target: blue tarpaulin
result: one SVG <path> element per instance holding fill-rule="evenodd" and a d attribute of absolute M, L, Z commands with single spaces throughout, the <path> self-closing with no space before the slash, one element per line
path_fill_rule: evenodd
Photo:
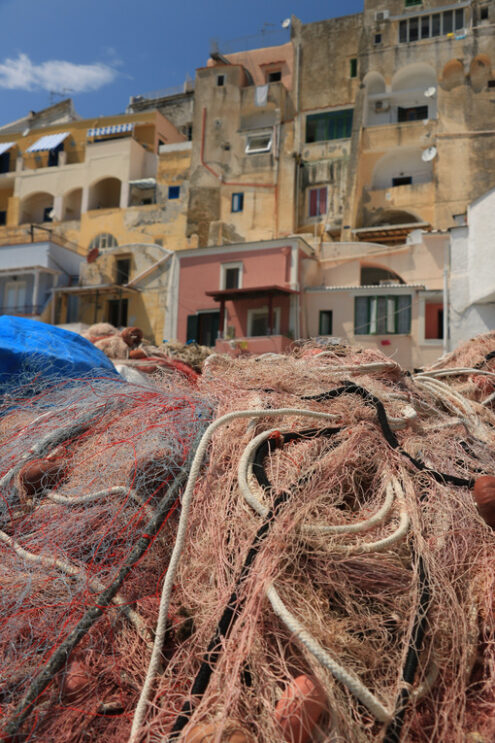
<path fill-rule="evenodd" d="M 120 378 L 114 366 L 104 353 L 98 349 L 88 340 L 72 332 L 31 319 L 4 315 L 0 317 L 0 389 L 4 391 L 13 386 L 28 384 L 37 379 L 42 383 L 52 382 L 56 384 L 57 379 L 72 379 L 97 375 L 115 378 Z"/>

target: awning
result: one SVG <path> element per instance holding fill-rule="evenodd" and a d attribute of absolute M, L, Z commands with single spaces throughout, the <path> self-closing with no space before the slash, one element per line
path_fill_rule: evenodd
<path fill-rule="evenodd" d="M 287 287 L 275 285 L 270 286 L 250 287 L 234 289 L 230 289 L 210 291 L 206 291 L 205 294 L 211 297 L 216 301 L 226 301 L 240 299 L 249 299 L 258 298 L 266 296 L 276 296 L 296 294 L 300 293 Z"/>
<path fill-rule="evenodd" d="M 153 188 L 156 186 L 156 178 L 144 178 L 142 179 L 138 179 L 129 181 L 129 185 L 145 190 Z"/>
<path fill-rule="evenodd" d="M 111 136 L 109 135 L 124 133 L 132 131 L 134 128 L 134 123 L 125 123 L 111 126 L 96 128 L 91 128 L 87 130 L 87 137 L 98 137 Z"/>
<path fill-rule="evenodd" d="M 14 146 L 15 142 L 8 142 L 4 143 L 0 143 L 0 155 L 4 154 L 6 152 L 13 146 Z"/>
<path fill-rule="evenodd" d="M 34 152 L 50 150 L 54 149 L 69 136 L 70 132 L 62 132 L 50 135 L 46 135 L 38 140 L 32 145 L 27 149 L 27 152 Z"/>

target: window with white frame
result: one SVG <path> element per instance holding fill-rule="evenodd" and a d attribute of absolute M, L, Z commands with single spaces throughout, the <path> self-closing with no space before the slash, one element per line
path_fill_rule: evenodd
<path fill-rule="evenodd" d="M 231 289 L 238 289 L 242 288 L 242 278 L 243 266 L 242 262 L 230 262 L 228 263 L 221 264 L 220 281 L 220 289 L 224 290 Z"/>
<path fill-rule="evenodd" d="M 247 141 L 245 151 L 246 154 L 251 154 L 266 153 L 271 151 L 273 133 L 271 130 L 265 132 L 247 135 Z"/>
<path fill-rule="evenodd" d="M 376 296 L 361 296 L 355 297 L 354 335 L 395 334 L 409 334 L 411 329 L 411 317 L 412 299 L 411 295 L 380 295 Z"/>
<path fill-rule="evenodd" d="M 280 334 L 280 307 L 273 308 L 272 317 L 273 326 L 270 333 L 269 322 L 269 310 L 267 306 L 264 307 L 248 310 L 248 331 L 247 335 L 250 337 L 259 336 L 266 336 L 272 334 Z"/>
<path fill-rule="evenodd" d="M 92 240 L 89 246 L 88 250 L 90 251 L 96 248 L 100 250 L 108 248 L 118 247 L 117 239 L 110 233 L 98 233 Z"/>

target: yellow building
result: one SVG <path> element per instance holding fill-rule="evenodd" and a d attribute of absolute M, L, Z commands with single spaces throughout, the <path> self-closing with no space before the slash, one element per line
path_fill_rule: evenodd
<path fill-rule="evenodd" d="M 159 299 L 154 277 L 145 281 L 145 287 L 126 289 L 124 300 L 122 286 L 138 277 L 172 249 L 192 247 L 185 237 L 188 199 L 188 180 L 191 146 L 186 136 L 156 110 L 81 121 L 75 116 L 22 131 L 0 132 L 0 244 L 5 246 L 51 239 L 93 259 L 93 271 L 81 271 L 80 286 L 67 287 L 65 282 L 54 287 L 57 301 L 47 300 L 34 314 L 56 323 L 105 321 L 120 324 L 134 323 L 142 326 L 148 337 L 161 341 L 163 321 L 163 297 Z M 101 283 L 97 301 L 88 302 L 88 284 L 95 287 Z M 3 312 L 13 311 L 6 296 L 1 296 L 0 303 Z"/>

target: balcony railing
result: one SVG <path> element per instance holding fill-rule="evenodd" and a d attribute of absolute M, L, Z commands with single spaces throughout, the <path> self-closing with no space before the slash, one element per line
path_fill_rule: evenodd
<path fill-rule="evenodd" d="M 19 306 L 12 307 L 4 306 L 6 307 L 0 306 L 0 315 L 8 315 L 30 317 L 34 316 L 38 316 L 42 313 L 44 305 L 41 304 L 37 305 L 30 305 L 26 304 Z"/>
<path fill-rule="evenodd" d="M 63 237 L 52 229 L 34 224 L 29 224 L 16 227 L 0 227 L 0 246 L 25 244 L 30 243 L 50 242 L 59 246 L 67 248 L 80 254 L 82 250 L 77 244 Z"/>

